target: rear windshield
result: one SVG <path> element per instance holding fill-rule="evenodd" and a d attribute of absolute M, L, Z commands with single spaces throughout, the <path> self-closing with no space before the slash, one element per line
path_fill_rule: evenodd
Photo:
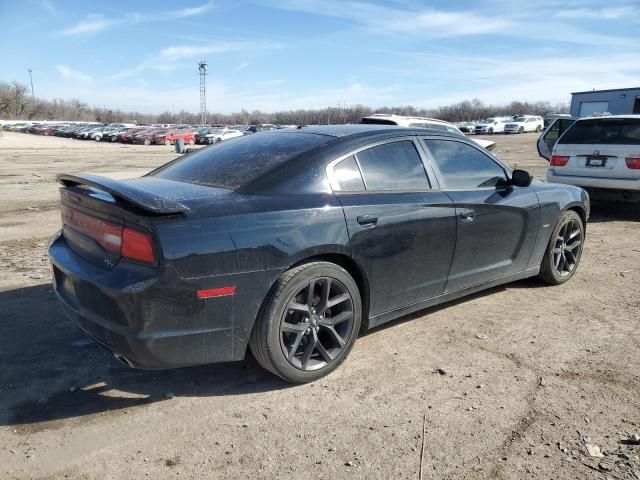
<path fill-rule="evenodd" d="M 176 160 L 150 173 L 150 176 L 183 182 L 235 190 L 249 184 L 268 172 L 303 153 L 334 139 L 334 137 L 298 132 L 294 133 L 266 132 L 237 138 L 206 147 L 194 153 Z"/>
<path fill-rule="evenodd" d="M 559 140 L 558 144 L 609 144 L 632 145 L 640 145 L 640 118 L 601 118 L 597 119 L 592 119 L 576 121 L 565 133 Z"/>

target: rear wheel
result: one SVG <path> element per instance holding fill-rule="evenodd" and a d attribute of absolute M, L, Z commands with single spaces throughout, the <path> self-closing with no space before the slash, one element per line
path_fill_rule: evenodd
<path fill-rule="evenodd" d="M 339 366 L 351 350 L 360 329 L 362 307 L 358 287 L 346 270 L 334 264 L 326 262 L 314 262 L 299 266 L 283 274 L 276 284 L 252 331 L 249 346 L 256 360 L 266 369 L 288 381 L 296 383 L 310 382 L 326 375 Z"/>
<path fill-rule="evenodd" d="M 536 128 L 535 132 L 538 133 L 542 132 L 541 131 L 541 128 L 539 124 Z"/>
<path fill-rule="evenodd" d="M 94 138 L 94 140 L 99 142 L 100 140 L 101 142 L 102 136 L 100 135 L 96 135 Z"/>
<path fill-rule="evenodd" d="M 575 211 L 569 210 L 562 213 L 554 229 L 542 262 L 540 271 L 539 278 L 545 282 L 552 285 L 559 285 L 569 280 L 577 270 L 582 254 L 585 228 L 582 219 Z"/>

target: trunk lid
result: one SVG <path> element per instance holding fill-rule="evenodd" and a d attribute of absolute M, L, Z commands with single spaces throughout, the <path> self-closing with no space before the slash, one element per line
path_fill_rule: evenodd
<path fill-rule="evenodd" d="M 640 169 L 628 168 L 626 158 L 640 158 L 640 145 L 618 145 L 596 144 L 557 144 L 554 150 L 554 155 L 570 157 L 567 164 L 561 167 L 552 167 L 557 175 L 626 179 L 640 179 Z"/>
<path fill-rule="evenodd" d="M 69 247 L 76 253 L 92 263 L 107 269 L 113 268 L 121 259 L 126 248 L 126 238 L 131 238 L 131 233 L 146 236 L 155 252 L 152 265 L 156 265 L 161 252 L 158 251 L 158 242 L 154 239 L 155 231 L 154 224 L 161 220 L 166 220 L 171 217 L 188 215 L 191 211 L 190 205 L 214 200 L 229 191 L 219 192 L 217 188 L 206 187 L 151 177 L 144 177 L 128 180 L 116 180 L 100 176 L 82 174 L 84 175 L 60 175 L 57 180 L 63 185 L 60 189 L 61 199 L 62 233 Z"/>

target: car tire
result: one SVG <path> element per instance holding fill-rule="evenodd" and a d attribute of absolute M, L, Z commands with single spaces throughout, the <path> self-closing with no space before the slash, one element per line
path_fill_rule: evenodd
<path fill-rule="evenodd" d="M 144 139 L 144 145 L 148 145 L 147 146 L 151 144 L 151 140 L 149 139 Z"/>
<path fill-rule="evenodd" d="M 193 145 L 195 144 L 195 140 L 194 139 L 190 139 L 188 142 L 189 145 Z"/>
<path fill-rule="evenodd" d="M 544 282 L 551 285 L 558 285 L 566 282 L 573 276 L 579 265 L 582 254 L 585 235 L 585 229 L 583 221 L 579 214 L 571 209 L 562 213 L 553 231 L 540 267 L 539 278 Z"/>
<path fill-rule="evenodd" d="M 249 345 L 252 354 L 262 367 L 287 381 L 294 383 L 307 383 L 323 377 L 337 368 L 349 354 L 360 330 L 362 311 L 361 297 L 356 283 L 346 270 L 330 262 L 311 262 L 294 268 L 284 273 L 276 282 L 256 321 L 250 336 Z M 309 291 L 313 287 L 313 295 L 309 299 Z"/>
<path fill-rule="evenodd" d="M 490 135 L 493 135 L 494 131 L 493 127 L 492 129 L 491 127 L 488 131 L 489 136 Z"/>
<path fill-rule="evenodd" d="M 537 126 L 536 127 L 535 132 L 538 133 L 542 132 L 541 131 L 541 127 L 539 125 Z"/>
<path fill-rule="evenodd" d="M 169 139 L 165 139 L 164 144 L 165 146 L 169 146 L 171 145 L 171 141 Z"/>
<path fill-rule="evenodd" d="M 524 132 L 524 127 L 519 127 L 518 131 L 517 133 L 519 134 L 523 134 Z"/>
<path fill-rule="evenodd" d="M 100 140 L 101 142 L 102 137 L 100 135 L 96 135 L 94 138 L 94 140 L 99 142 Z"/>

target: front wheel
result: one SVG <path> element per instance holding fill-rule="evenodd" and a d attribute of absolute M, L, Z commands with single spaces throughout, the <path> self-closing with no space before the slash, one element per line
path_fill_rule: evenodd
<path fill-rule="evenodd" d="M 171 144 L 171 140 L 167 139 L 166 138 L 164 142 L 165 146 L 170 146 Z"/>
<path fill-rule="evenodd" d="M 582 219 L 575 211 L 569 210 L 562 213 L 553 231 L 546 251 L 541 264 L 539 278 L 545 282 L 552 285 L 558 285 L 566 282 L 572 277 L 577 269 L 582 255 L 585 229 Z"/>
<path fill-rule="evenodd" d="M 188 142 L 189 145 L 193 145 L 195 144 L 195 140 L 194 139 L 190 139 Z"/>
<path fill-rule="evenodd" d="M 338 367 L 348 355 L 356 339 L 360 329 L 362 310 L 360 294 L 356 283 L 346 270 L 334 264 L 326 262 L 312 262 L 294 268 L 284 273 L 277 282 L 251 333 L 249 346 L 256 360 L 266 369 L 286 380 L 295 383 L 311 382 L 326 375 Z"/>
<path fill-rule="evenodd" d="M 493 127 L 492 129 L 491 127 L 488 131 L 489 136 L 490 135 L 493 135 L 494 131 Z"/>
<path fill-rule="evenodd" d="M 518 133 L 521 134 L 525 133 L 524 132 L 524 127 L 519 127 Z"/>
<path fill-rule="evenodd" d="M 537 126 L 536 127 L 535 132 L 538 133 L 540 133 L 542 129 L 541 128 L 539 125 Z"/>

